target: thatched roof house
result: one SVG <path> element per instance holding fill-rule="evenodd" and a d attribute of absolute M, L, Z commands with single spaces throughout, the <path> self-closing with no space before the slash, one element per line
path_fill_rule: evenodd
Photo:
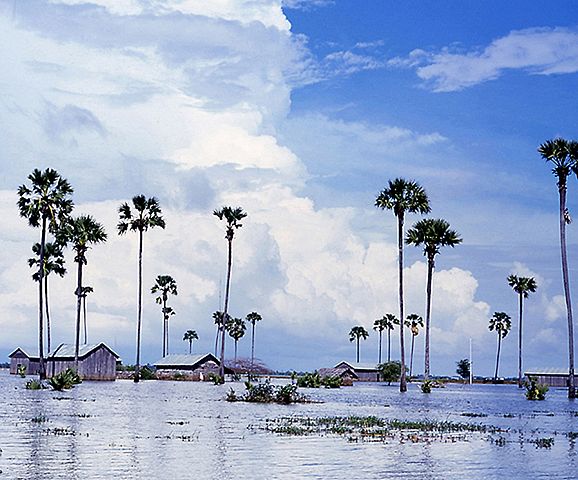
<path fill-rule="evenodd" d="M 199 380 L 207 379 L 210 374 L 219 374 L 220 360 L 211 353 L 201 355 L 177 354 L 170 354 L 159 360 L 153 364 L 157 370 L 157 377 L 162 377 L 164 374 L 173 375 L 178 372 Z M 225 374 L 232 374 L 233 370 L 225 366 Z"/>
<path fill-rule="evenodd" d="M 358 380 L 359 378 L 357 374 L 352 369 L 347 367 L 348 368 L 322 368 L 318 370 L 318 373 L 321 378 L 332 377 L 338 377 L 342 379 L 346 379 L 348 378 L 352 380 Z"/>
<path fill-rule="evenodd" d="M 89 344 L 80 346 L 79 351 L 78 373 L 83 380 L 116 380 L 116 365 L 120 358 L 110 347 L 103 343 Z M 71 344 L 61 344 L 46 357 L 46 371 L 47 377 L 51 377 L 69 368 L 75 369 L 75 346 Z M 26 366 L 26 374 L 34 375 L 39 373 L 39 356 L 29 356 L 22 348 L 18 348 L 8 356 L 11 360 L 10 369 L 10 374 L 16 374 L 20 365 Z"/>

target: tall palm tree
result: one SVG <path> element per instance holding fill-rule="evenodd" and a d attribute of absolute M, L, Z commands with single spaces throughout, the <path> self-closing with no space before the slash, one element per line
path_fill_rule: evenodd
<path fill-rule="evenodd" d="M 192 346 L 193 340 L 198 340 L 199 338 L 197 332 L 194 330 L 187 330 L 184 335 L 183 337 L 183 341 L 188 341 L 189 343 L 189 354 L 193 353 L 192 352 Z"/>
<path fill-rule="evenodd" d="M 503 312 L 495 312 L 492 317 L 489 321 L 489 331 L 496 331 L 498 336 L 497 351 L 496 365 L 494 379 L 496 383 L 498 375 L 499 359 L 501 347 L 501 343 L 502 339 L 506 337 L 509 332 L 511 328 L 511 317 Z"/>
<path fill-rule="evenodd" d="M 212 315 L 213 320 L 216 327 L 216 332 L 214 352 L 215 356 L 217 356 L 218 352 L 218 343 L 221 331 L 225 322 L 224 321 L 224 315 L 222 311 L 215 311 Z"/>
<path fill-rule="evenodd" d="M 449 223 L 442 219 L 424 219 L 417 222 L 408 230 L 406 238 L 406 245 L 423 246 L 423 252 L 427 259 L 426 303 L 425 340 L 425 357 L 424 378 L 427 380 L 430 374 L 430 335 L 432 292 L 433 273 L 435 268 L 435 256 L 440 253 L 440 248 L 447 246 L 454 247 L 463 241 L 457 232 L 451 229 Z"/>
<path fill-rule="evenodd" d="M 161 215 L 161 209 L 158 201 L 155 197 L 147 198 L 143 195 L 138 195 L 132 198 L 132 207 L 127 203 L 122 204 L 119 208 L 119 222 L 117 226 L 119 235 L 124 235 L 128 230 L 138 232 L 139 236 L 138 271 L 138 300 L 136 362 L 135 368 L 134 381 L 139 383 L 140 377 L 140 356 L 142 309 L 142 262 L 143 240 L 144 232 L 156 227 L 165 228 L 166 224 Z"/>
<path fill-rule="evenodd" d="M 397 219 L 398 243 L 398 267 L 399 289 L 399 319 L 404 319 L 403 274 L 403 254 L 404 222 L 406 213 L 414 213 L 425 214 L 430 212 L 429 200 L 425 191 L 417 182 L 412 181 L 408 181 L 402 178 L 398 178 L 388 182 L 388 187 L 383 190 L 377 197 L 375 203 L 378 208 L 392 210 Z M 400 348 L 402 368 L 400 383 L 400 391 L 403 392 L 407 391 L 407 383 L 405 367 L 404 328 L 400 321 Z"/>
<path fill-rule="evenodd" d="M 518 331 L 519 335 L 518 342 L 518 387 L 523 388 L 522 373 L 522 330 L 523 308 L 523 299 L 528 297 L 530 293 L 534 293 L 537 288 L 537 283 L 533 277 L 519 277 L 516 275 L 509 275 L 507 279 L 509 286 L 519 295 L 519 314 Z"/>
<path fill-rule="evenodd" d="M 230 317 L 225 326 L 225 328 L 229 335 L 234 341 L 234 361 L 236 364 L 237 358 L 237 353 L 238 341 L 244 336 L 246 329 L 246 325 L 243 319 Z"/>
<path fill-rule="evenodd" d="M 155 300 L 157 304 L 162 305 L 163 323 L 163 342 L 162 352 L 163 359 L 169 352 L 169 342 L 168 321 L 171 315 L 174 315 L 174 311 L 171 307 L 167 307 L 168 295 L 178 295 L 177 284 L 174 278 L 169 275 L 159 275 L 156 279 L 155 283 L 151 289 L 151 294 L 159 293 Z"/>
<path fill-rule="evenodd" d="M 409 314 L 404 324 L 410 329 L 412 336 L 411 346 L 410 361 L 409 377 L 412 378 L 413 366 L 413 358 L 415 338 L 419 333 L 419 328 L 424 326 L 424 322 L 422 317 L 416 314 Z"/>
<path fill-rule="evenodd" d="M 83 313 L 84 335 L 84 342 L 85 346 L 88 343 L 87 338 L 87 318 L 86 299 L 88 295 L 89 294 L 94 292 L 94 289 L 90 286 L 83 286 L 81 290 L 82 303 Z"/>
<path fill-rule="evenodd" d="M 108 237 L 102 225 L 89 215 L 82 215 L 70 220 L 64 228 L 63 233 L 65 240 L 71 244 L 75 254 L 74 260 L 77 264 L 77 287 L 75 293 L 77 297 L 77 301 L 75 345 L 75 368 L 78 369 L 81 318 L 83 266 L 87 264 L 86 254 L 91 245 L 105 242 Z"/>
<path fill-rule="evenodd" d="M 242 227 L 241 222 L 247 215 L 241 207 L 235 207 L 226 206 L 216 210 L 212 213 L 221 220 L 225 220 L 226 224 L 226 233 L 225 238 L 228 243 L 228 256 L 227 275 L 224 306 L 223 313 L 223 318 L 228 320 L 228 311 L 230 290 L 232 263 L 232 244 L 235 232 L 238 228 Z M 224 378 L 225 367 L 224 363 L 225 357 L 225 321 L 221 325 L 221 348 L 219 374 L 221 378 Z"/>
<path fill-rule="evenodd" d="M 392 314 L 387 314 L 381 318 L 374 321 L 373 329 L 378 331 L 379 335 L 378 364 L 382 364 L 382 332 L 387 329 L 388 341 L 388 363 L 390 362 L 391 332 L 394 328 L 397 321 L 396 317 Z"/>
<path fill-rule="evenodd" d="M 553 164 L 552 172 L 557 179 L 557 184 L 559 195 L 559 221 L 561 256 L 563 282 L 567 314 L 568 330 L 569 362 L 569 381 L 568 398 L 576 398 L 576 393 L 574 374 L 574 343 L 572 310 L 569 279 L 567 258 L 566 235 L 566 224 L 571 222 L 570 216 L 566 206 L 567 180 L 572 171 L 578 171 L 578 142 L 558 138 L 544 142 L 539 146 L 538 151 L 543 158 Z"/>
<path fill-rule="evenodd" d="M 47 351 L 51 353 L 51 324 L 50 319 L 48 278 L 52 272 L 62 277 L 66 274 L 65 261 L 61 245 L 56 242 L 47 242 L 45 246 L 43 275 L 44 283 L 44 293 L 46 320 L 47 346 Z M 32 248 L 33 253 L 35 256 L 29 259 L 28 262 L 30 267 L 38 267 L 40 263 L 40 243 L 35 243 Z M 38 268 L 32 276 L 33 280 L 40 282 L 41 278 Z"/>
<path fill-rule="evenodd" d="M 356 341 L 356 362 L 359 363 L 360 340 L 362 337 L 365 341 L 369 335 L 366 329 L 362 326 L 355 326 L 350 330 L 349 337 L 350 342 Z"/>
<path fill-rule="evenodd" d="M 58 172 L 49 168 L 43 171 L 36 169 L 28 176 L 29 185 L 23 184 L 18 189 L 18 206 L 20 216 L 26 218 L 30 226 L 41 229 L 41 234 L 39 258 L 39 283 L 38 296 L 39 300 L 38 311 L 39 337 L 39 373 L 40 379 L 45 379 L 46 373 L 44 356 L 43 331 L 44 322 L 43 317 L 44 303 L 43 294 L 44 262 L 47 231 L 53 234 L 57 232 L 61 225 L 69 216 L 73 208 L 71 197 L 73 190 L 68 181 L 60 176 Z"/>
<path fill-rule="evenodd" d="M 262 320 L 262 317 L 259 313 L 255 312 L 250 312 L 246 317 L 246 321 L 250 323 L 252 325 L 251 346 L 251 370 L 252 370 L 254 362 L 254 347 L 255 327 L 256 323 Z"/>

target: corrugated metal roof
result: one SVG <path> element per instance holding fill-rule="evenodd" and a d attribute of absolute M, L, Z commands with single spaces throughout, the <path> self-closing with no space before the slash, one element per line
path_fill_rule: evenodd
<path fill-rule="evenodd" d="M 568 369 L 560 368 L 537 368 L 533 369 L 529 369 L 525 371 L 525 376 L 532 375 L 569 375 Z"/>
<path fill-rule="evenodd" d="M 374 364 L 366 363 L 357 363 L 345 361 L 341 361 L 333 368 L 339 368 L 339 365 L 344 364 L 355 370 L 371 370 L 376 371 L 378 367 Z"/>
<path fill-rule="evenodd" d="M 75 345 L 71 344 L 60 344 L 54 351 L 48 355 L 48 358 L 62 357 L 67 358 L 71 358 L 75 357 Z M 118 358 L 120 357 L 111 349 L 107 345 L 103 343 L 97 344 L 87 344 L 79 346 L 79 358 L 83 358 L 102 346 L 103 346 L 109 350 Z"/>
<path fill-rule="evenodd" d="M 213 361 L 219 366 L 219 360 L 212 354 L 208 353 L 201 355 L 177 354 L 170 354 L 159 360 L 153 364 L 158 368 L 162 368 L 166 366 L 193 366 L 199 363 L 201 363 L 204 359 Z"/>

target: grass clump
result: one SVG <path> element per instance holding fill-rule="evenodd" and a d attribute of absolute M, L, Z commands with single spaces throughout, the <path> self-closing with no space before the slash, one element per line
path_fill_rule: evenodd
<path fill-rule="evenodd" d="M 537 401 L 545 400 L 546 394 L 550 388 L 546 385 L 538 383 L 536 377 L 530 377 L 528 381 L 524 384 L 526 390 L 525 395 L 528 400 Z"/>
<path fill-rule="evenodd" d="M 429 380 L 424 380 L 421 385 L 421 389 L 422 393 L 426 393 L 427 394 L 431 393 L 431 390 L 433 385 L 433 381 Z"/>
<path fill-rule="evenodd" d="M 38 390 L 47 389 L 46 385 L 40 381 L 35 379 L 34 379 L 27 381 L 25 387 L 28 390 Z"/>
<path fill-rule="evenodd" d="M 80 377 L 76 371 L 68 367 L 66 370 L 52 377 L 48 381 L 49 385 L 56 391 L 61 391 L 73 388 L 75 384 L 80 384 L 82 381 Z"/>
<path fill-rule="evenodd" d="M 546 438 L 541 438 L 534 440 L 531 441 L 532 444 L 533 442 L 536 446 L 536 448 L 543 448 L 550 449 L 554 444 L 554 438 L 550 437 Z"/>
<path fill-rule="evenodd" d="M 225 399 L 230 402 L 235 402 L 239 401 L 257 403 L 271 403 L 288 404 L 308 401 L 305 396 L 298 393 L 296 385 L 290 384 L 282 386 L 277 386 L 271 385 L 268 381 L 261 384 L 253 384 L 249 381 L 245 382 L 246 393 L 243 395 L 237 395 L 231 387 Z"/>
<path fill-rule="evenodd" d="M 17 366 L 17 373 L 21 378 L 25 378 L 26 376 L 27 369 L 26 365 L 22 365 L 22 364 Z"/>

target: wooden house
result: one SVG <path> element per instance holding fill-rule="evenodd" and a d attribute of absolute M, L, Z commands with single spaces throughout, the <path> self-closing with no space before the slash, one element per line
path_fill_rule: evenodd
<path fill-rule="evenodd" d="M 153 364 L 157 370 L 157 378 L 161 378 L 165 375 L 168 379 L 176 373 L 180 373 L 195 380 L 207 380 L 210 374 L 219 374 L 220 360 L 211 353 L 201 355 L 177 354 L 170 354 L 159 360 Z M 232 369 L 225 367 L 225 373 L 230 374 L 234 373 Z"/>
<path fill-rule="evenodd" d="M 362 381 L 371 381 L 375 382 L 379 381 L 380 375 L 376 365 L 372 364 L 354 363 L 352 362 L 342 361 L 333 368 L 338 369 L 348 369 L 355 373 L 357 380 Z"/>
<path fill-rule="evenodd" d="M 544 384 L 551 387 L 567 387 L 569 383 L 569 373 L 567 369 L 556 369 L 551 368 L 547 369 L 532 369 L 525 372 L 525 378 L 533 377 L 536 378 L 538 383 Z M 574 375 L 575 384 L 578 384 L 578 375 Z"/>
<path fill-rule="evenodd" d="M 357 374 L 352 369 L 347 367 L 348 368 L 322 368 L 318 370 L 318 373 L 321 378 L 334 377 L 338 377 L 344 380 L 358 380 L 359 378 Z"/>
<path fill-rule="evenodd" d="M 20 367 L 25 367 L 25 373 L 28 375 L 34 375 L 38 374 L 39 370 L 39 357 L 37 356 L 35 357 L 31 356 L 22 349 L 18 348 L 9 355 L 10 361 L 10 374 L 17 374 Z"/>

